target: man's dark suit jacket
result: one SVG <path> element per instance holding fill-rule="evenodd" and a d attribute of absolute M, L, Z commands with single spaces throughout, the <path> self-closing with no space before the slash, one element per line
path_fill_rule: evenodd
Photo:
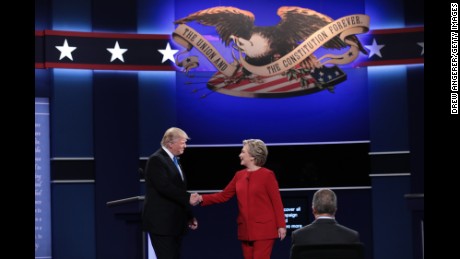
<path fill-rule="evenodd" d="M 341 244 L 356 243 L 360 242 L 359 233 L 356 231 L 341 225 L 337 223 L 336 219 L 323 219 L 321 218 L 316 220 L 309 225 L 297 230 L 293 231 L 291 236 L 292 238 L 292 245 L 302 245 L 325 244 Z"/>
<path fill-rule="evenodd" d="M 187 231 L 188 221 L 193 218 L 192 211 L 189 203 L 190 195 L 187 191 L 185 179 L 182 180 L 178 169 L 164 149 L 160 148 L 153 154 L 149 158 L 146 164 L 145 173 L 145 177 L 146 193 L 142 215 L 143 229 L 155 235 L 177 236 L 182 235 Z"/>

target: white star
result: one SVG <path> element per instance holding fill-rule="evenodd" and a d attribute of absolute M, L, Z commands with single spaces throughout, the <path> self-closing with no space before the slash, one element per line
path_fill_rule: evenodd
<path fill-rule="evenodd" d="M 424 55 L 424 42 L 419 42 L 416 44 L 422 47 L 422 51 L 420 55 Z"/>
<path fill-rule="evenodd" d="M 77 48 L 75 47 L 70 47 L 67 41 L 66 38 L 62 46 L 54 46 L 61 52 L 59 60 L 63 59 L 64 57 L 68 57 L 69 59 L 73 61 L 73 58 L 71 52 L 72 52 Z"/>
<path fill-rule="evenodd" d="M 118 41 L 116 41 L 114 48 L 107 48 L 107 49 L 111 54 L 112 52 L 111 62 L 118 58 L 120 60 L 123 62 L 124 62 L 123 55 L 128 49 L 121 49 L 119 46 Z"/>
<path fill-rule="evenodd" d="M 382 56 L 380 52 L 380 48 L 381 49 L 386 45 L 378 45 L 376 42 L 375 38 L 374 37 L 372 45 L 366 45 L 364 46 L 370 50 L 369 57 L 369 58 L 373 56 L 374 54 L 380 56 L 378 57 L 382 58 Z"/>
<path fill-rule="evenodd" d="M 167 49 L 158 49 L 158 50 L 163 56 L 162 63 L 169 59 L 170 60 L 174 63 L 175 63 L 174 56 L 175 53 L 179 51 L 177 50 L 172 50 L 170 47 L 170 45 L 168 41 L 166 48 Z"/>

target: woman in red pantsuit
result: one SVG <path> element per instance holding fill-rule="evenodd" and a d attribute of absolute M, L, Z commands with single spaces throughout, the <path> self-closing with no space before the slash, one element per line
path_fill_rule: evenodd
<path fill-rule="evenodd" d="M 246 168 L 237 172 L 231 181 L 221 192 L 212 194 L 206 194 L 201 196 L 201 206 L 205 206 L 220 203 L 226 202 L 236 194 L 237 198 L 239 211 L 237 220 L 238 228 L 238 238 L 242 244 L 243 255 L 245 259 L 270 259 L 272 248 L 276 238 L 284 239 L 286 235 L 286 226 L 283 206 L 278 184 L 274 172 L 264 167 L 268 153 L 267 147 L 263 141 L 258 139 L 243 140 L 243 147 L 239 156 L 242 164 Z"/>

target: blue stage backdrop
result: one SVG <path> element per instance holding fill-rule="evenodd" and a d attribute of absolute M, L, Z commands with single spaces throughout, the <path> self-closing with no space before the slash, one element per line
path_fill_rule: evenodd
<path fill-rule="evenodd" d="M 185 129 L 192 139 L 191 145 L 239 145 L 244 138 L 259 138 L 268 143 L 287 143 L 352 142 L 369 140 L 368 99 L 367 68 L 355 68 L 352 63 L 338 66 L 345 72 L 344 81 L 336 85 L 332 91 L 325 89 L 315 93 L 286 96 L 262 97 L 242 97 L 225 94 L 210 89 L 207 84 L 217 70 L 204 55 L 193 47 L 188 53 L 180 54 L 186 49 L 171 39 L 172 48 L 179 51 L 179 61 L 185 57 L 196 56 L 199 60 L 199 66 L 189 71 L 176 73 L 176 88 L 177 125 Z M 195 12 L 218 6 L 231 6 L 254 13 L 255 19 L 254 24 L 258 26 L 274 26 L 281 20 L 276 11 L 283 6 L 296 6 L 310 9 L 330 17 L 334 20 L 346 16 L 365 13 L 363 0 L 354 0 L 345 4 L 340 0 L 309 2 L 294 0 L 280 2 L 270 1 L 263 4 L 251 1 L 212 1 L 207 0 L 198 2 L 175 1 L 175 20 L 182 18 Z M 223 44 L 214 26 L 201 25 L 193 21 L 187 24 L 199 33 L 230 63 L 234 60 L 232 56 L 232 48 Z M 320 56 L 322 51 L 320 47 L 314 54 Z"/>
<path fill-rule="evenodd" d="M 360 141 L 369 140 L 369 127 L 367 73 L 367 69 L 344 69 L 348 77 L 346 81 L 338 85 L 333 93 L 326 90 L 316 93 L 302 96 L 279 98 L 248 98 L 226 95 L 208 90 L 205 83 L 197 84 L 192 81 L 205 81 L 214 72 L 206 72 L 196 73 L 197 77 L 191 79 L 180 72 L 177 76 L 177 117 L 178 125 L 186 130 L 192 139 L 190 143 L 194 145 L 215 145 L 236 144 L 240 145 L 242 140 L 248 138 L 261 138 L 267 143 L 304 143 Z M 209 93 L 206 97 L 201 97 L 201 92 Z"/>

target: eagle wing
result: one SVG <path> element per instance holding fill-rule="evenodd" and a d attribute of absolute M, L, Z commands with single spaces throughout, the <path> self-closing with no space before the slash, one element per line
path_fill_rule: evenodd
<path fill-rule="evenodd" d="M 298 7 L 283 6 L 278 9 L 277 14 L 283 19 L 278 23 L 277 28 L 285 41 L 292 46 L 297 46 L 298 42 L 307 39 L 312 34 L 329 23 L 335 21 L 330 17 L 310 9 Z M 346 47 L 346 43 L 336 36 L 323 45 L 326 48 L 331 48 L 340 49 Z M 355 35 L 351 35 L 346 38 L 355 42 L 356 42 L 361 52 L 367 55 L 367 52 Z"/>
<path fill-rule="evenodd" d="M 221 6 L 206 9 L 191 14 L 186 17 L 174 21 L 175 24 L 181 24 L 193 21 L 204 25 L 215 26 L 218 34 L 227 47 L 231 41 L 230 35 L 234 35 L 238 37 L 248 38 L 249 37 L 254 26 L 254 16 L 251 12 L 232 7 L 227 7 Z"/>

